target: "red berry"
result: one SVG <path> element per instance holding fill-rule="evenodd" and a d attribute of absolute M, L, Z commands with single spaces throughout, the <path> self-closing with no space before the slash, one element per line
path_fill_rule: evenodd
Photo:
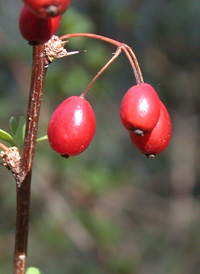
<path fill-rule="evenodd" d="M 140 136 L 130 132 L 130 136 L 133 143 L 137 148 L 139 150 L 143 153 L 150 157 L 160 153 L 161 152 L 166 148 L 170 140 L 172 130 L 170 117 L 168 112 L 166 108 L 162 102 L 160 102 L 160 114 L 159 119 L 156 125 L 153 130 L 144 134 L 144 136 Z"/>
<path fill-rule="evenodd" d="M 88 147 L 92 140 L 95 132 L 95 128 L 96 124 L 94 113 L 91 106 L 88 101 L 80 97 L 76 96 L 71 96 L 60 104 L 56 109 L 53 114 L 50 120 L 48 127 L 48 137 L 49 143 L 53 150 L 62 155 L 67 156 L 73 156 L 77 155 L 81 153 Z"/>
<path fill-rule="evenodd" d="M 152 130 L 155 126 L 158 120 L 160 112 L 160 101 L 158 96 L 156 92 L 152 86 L 146 83 L 142 83 L 138 85 L 131 87 L 126 93 L 122 101 L 120 110 L 120 114 L 122 122 L 125 128 L 132 131 L 139 130 L 143 132 Z"/>
<path fill-rule="evenodd" d="M 46 19 L 50 17 L 54 17 L 60 15 L 67 9 L 69 5 L 71 0 L 23 0 L 26 5 L 38 16 L 42 18 Z"/>
<path fill-rule="evenodd" d="M 55 18 L 44 19 L 40 18 L 31 12 L 27 6 L 23 5 L 20 15 L 19 22 L 19 26 L 22 36 L 31 44 L 45 43 L 49 40 L 59 27 L 61 16 L 53 17 Z"/>

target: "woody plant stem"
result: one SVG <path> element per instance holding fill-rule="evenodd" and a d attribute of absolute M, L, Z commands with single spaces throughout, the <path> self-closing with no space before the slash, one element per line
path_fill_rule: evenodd
<path fill-rule="evenodd" d="M 16 186 L 17 186 L 17 206 L 16 221 L 15 244 L 13 274 L 24 274 L 26 270 L 27 254 L 28 232 L 30 198 L 31 178 L 33 161 L 37 136 L 38 125 L 40 109 L 42 94 L 46 71 L 46 67 L 47 63 L 44 52 L 44 45 L 33 46 L 33 56 L 32 73 L 30 90 L 29 99 L 26 122 L 26 128 L 24 144 L 23 150 L 21 158 L 21 163 L 19 175 Z"/>

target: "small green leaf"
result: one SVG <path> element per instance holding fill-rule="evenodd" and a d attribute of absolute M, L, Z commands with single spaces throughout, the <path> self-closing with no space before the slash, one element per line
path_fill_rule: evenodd
<path fill-rule="evenodd" d="M 37 268 L 33 267 L 29 267 L 26 272 L 26 274 L 42 274 L 42 272 Z"/>
<path fill-rule="evenodd" d="M 15 117 L 11 117 L 10 122 L 10 129 L 13 136 L 15 135 L 18 125 L 18 123 Z"/>
<path fill-rule="evenodd" d="M 0 130 L 0 139 L 1 139 L 7 142 L 12 145 L 14 145 L 13 139 L 11 135 L 5 131 L 1 129 Z"/>
<path fill-rule="evenodd" d="M 45 135 L 41 137 L 36 140 L 36 142 L 44 141 L 48 139 L 48 137 L 49 136 Z"/>
<path fill-rule="evenodd" d="M 17 147 L 18 147 L 20 151 L 22 150 L 24 142 L 25 131 L 26 125 L 26 121 L 24 117 L 22 115 L 19 120 L 19 122 L 17 128 L 13 137 L 14 142 Z"/>

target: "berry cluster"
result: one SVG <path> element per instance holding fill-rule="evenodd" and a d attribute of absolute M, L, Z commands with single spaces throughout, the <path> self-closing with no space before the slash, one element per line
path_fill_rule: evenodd
<path fill-rule="evenodd" d="M 70 0 L 23 0 L 24 3 L 20 13 L 19 24 L 20 31 L 23 37 L 32 45 L 43 43 L 47 42 L 58 29 L 60 23 L 61 15 L 68 7 L 70 3 Z"/>
<path fill-rule="evenodd" d="M 122 122 L 124 126 L 129 132 L 132 143 L 134 144 L 139 151 L 145 154 L 149 157 L 153 157 L 163 151 L 167 146 L 170 140 L 172 130 L 170 117 L 166 108 L 159 98 L 156 92 L 152 86 L 145 83 L 140 84 L 132 87 L 128 90 L 123 99 L 121 105 L 120 114 Z"/>
<path fill-rule="evenodd" d="M 150 84 L 142 83 L 132 87 L 128 90 L 123 99 L 121 105 L 120 114 L 123 125 L 129 131 L 130 137 L 133 143 L 139 151 L 145 154 L 149 157 L 153 157 L 163 151 L 167 146 L 171 137 L 171 122 L 170 117 L 166 108 L 159 98 L 156 92 Z M 60 104 L 53 113 L 48 126 L 48 137 L 49 143 L 53 150 L 65 157 L 78 155 L 84 151 L 90 144 L 94 136 L 96 123 L 94 113 L 90 104 L 83 96 L 71 96 Z"/>
<path fill-rule="evenodd" d="M 92 34 L 77 34 L 77 36 L 82 36 L 103 40 L 118 46 L 114 55 L 96 75 L 80 97 L 76 96 L 73 96 L 67 99 L 56 108 L 50 120 L 48 127 L 48 139 L 51 147 L 57 152 L 65 157 L 77 155 L 81 153 L 88 147 L 92 140 L 95 132 L 95 117 L 92 109 L 85 97 L 92 86 L 98 78 L 119 55 L 123 51 L 124 51 L 130 62 L 134 72 L 137 84 L 129 89 L 126 93 L 122 101 L 120 111 L 121 120 L 124 126 L 129 132 L 132 142 L 139 151 L 147 155 L 147 157 L 153 157 L 163 151 L 167 146 L 170 140 L 172 130 L 170 117 L 166 108 L 162 102 L 161 102 L 157 93 L 152 86 L 144 82 L 140 68 L 135 55 L 131 48 L 127 45 L 108 38 Z M 66 35 L 60 38 L 76 37 L 76 33 L 71 35 Z"/>

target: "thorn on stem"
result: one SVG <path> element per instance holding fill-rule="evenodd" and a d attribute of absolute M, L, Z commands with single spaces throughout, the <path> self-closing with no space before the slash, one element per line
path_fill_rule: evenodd
<path fill-rule="evenodd" d="M 67 52 L 67 56 L 72 55 L 79 54 L 80 53 L 87 52 L 87 50 L 81 50 L 77 51 Z"/>
<path fill-rule="evenodd" d="M 45 53 L 47 58 L 50 64 L 54 59 L 58 58 L 62 58 L 70 55 L 74 55 L 82 52 L 86 52 L 86 50 L 75 51 L 69 52 L 64 48 L 65 44 L 69 41 L 63 41 L 59 39 L 59 37 L 54 35 L 46 44 L 45 42 Z"/>

